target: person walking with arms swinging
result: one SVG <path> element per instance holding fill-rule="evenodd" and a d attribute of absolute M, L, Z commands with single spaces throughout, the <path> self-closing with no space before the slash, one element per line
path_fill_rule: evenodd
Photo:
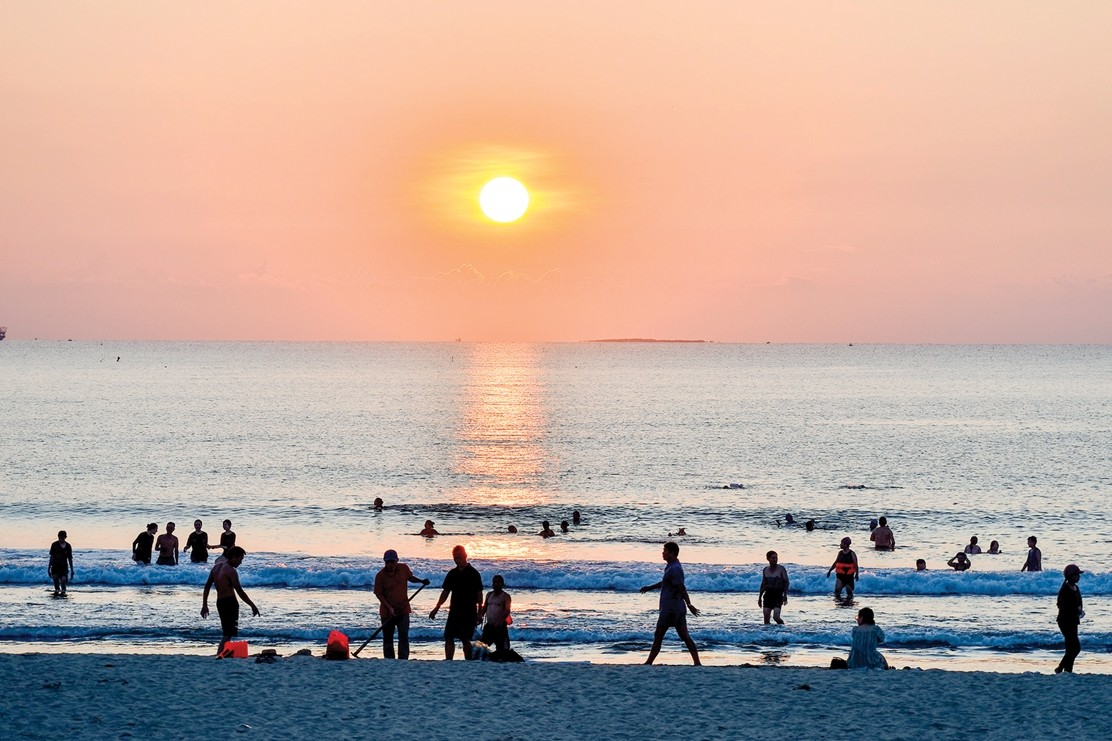
<path fill-rule="evenodd" d="M 692 657 L 695 666 L 701 666 L 699 654 L 695 643 L 689 634 L 686 617 L 688 610 L 694 616 L 699 616 L 699 610 L 692 604 L 685 586 L 684 572 L 678 559 L 679 547 L 675 542 L 668 542 L 663 546 L 662 557 L 667 562 L 662 580 L 654 584 L 645 586 L 639 590 L 643 594 L 660 588 L 659 615 L 654 634 L 652 647 L 645 664 L 652 665 L 660 650 L 664 638 L 669 628 L 675 628 L 677 634 L 686 646 Z"/>

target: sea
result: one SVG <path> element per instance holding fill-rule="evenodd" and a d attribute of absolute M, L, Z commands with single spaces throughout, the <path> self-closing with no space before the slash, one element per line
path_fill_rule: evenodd
<path fill-rule="evenodd" d="M 706 664 L 820 666 L 846 653 L 857 609 L 870 606 L 887 637 L 883 650 L 894 667 L 1050 672 L 1062 650 L 1054 603 L 1066 563 L 1079 564 L 1085 609 L 1077 671 L 1112 674 L 1112 346 L 797 345 L 639 342 L 527 344 L 40 341 L 7 339 L 0 352 L 0 652 L 214 654 L 220 624 L 199 614 L 209 563 L 141 567 L 130 560 L 131 543 L 149 522 L 175 522 L 183 544 L 196 518 L 215 543 L 227 517 L 246 552 L 240 580 L 262 613 L 241 618 L 241 635 L 255 649 L 322 652 L 330 630 L 341 630 L 358 646 L 380 626 L 372 583 L 387 548 L 433 584 L 413 598 L 413 659 L 443 659 L 444 613 L 429 618 L 455 545 L 463 545 L 485 581 L 503 574 L 513 605 L 512 646 L 528 661 L 642 662 L 650 645 L 659 597 L 638 590 L 661 579 L 663 542 L 677 542 L 693 603 L 702 611 L 688 623 Z M 792 581 L 782 625 L 765 625 L 756 597 L 768 550 L 776 550 Z M 851 537 L 862 571 L 853 605 L 837 604 L 828 570 L 844 536 Z M 46 552 L 63 528 L 74 550 L 75 577 L 65 598 L 53 597 Z M 974 554 L 970 571 L 958 573 L 945 564 L 974 537 L 1000 545 L 1000 555 Z M 871 549 L 869 520 L 885 515 L 898 543 L 891 553 Z M 1032 534 L 1043 552 L 1043 573 L 1021 573 Z M 671 633 L 658 662 L 690 663 L 682 644 Z M 418 534 L 428 519 L 440 534 L 429 539 Z M 537 535 L 546 519 L 558 533 L 550 539 Z M 377 638 L 361 655 L 381 655 Z M 559 531 L 578 509 L 582 522 Z"/>

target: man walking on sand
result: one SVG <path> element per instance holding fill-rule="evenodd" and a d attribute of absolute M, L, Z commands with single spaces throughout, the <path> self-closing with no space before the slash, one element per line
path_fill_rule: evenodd
<path fill-rule="evenodd" d="M 396 551 L 391 549 L 384 552 L 384 567 L 375 575 L 373 591 L 380 603 L 380 618 L 383 628 L 383 656 L 387 659 L 395 659 L 394 634 L 396 628 L 398 635 L 398 659 L 405 660 L 409 659 L 409 638 L 410 616 L 412 609 L 408 592 L 408 583 L 428 585 L 431 580 L 416 578 L 408 565 L 400 562 Z"/>
<path fill-rule="evenodd" d="M 686 617 L 688 610 L 694 616 L 699 616 L 699 611 L 691 602 L 685 586 L 683 569 L 678 559 L 679 547 L 675 542 L 668 542 L 663 546 L 662 557 L 667 563 L 662 580 L 654 584 L 645 586 L 639 590 L 643 594 L 660 588 L 659 615 L 654 634 L 652 647 L 645 664 L 651 665 L 660 651 L 663 639 L 669 628 L 675 628 L 677 634 L 686 646 L 692 657 L 695 666 L 701 666 L 698 650 L 688 631 Z"/>
<path fill-rule="evenodd" d="M 473 659 L 471 639 L 477 626 L 483 601 L 483 587 L 481 575 L 469 564 L 466 551 L 462 545 L 458 545 L 453 548 L 452 555 L 456 566 L 447 573 L 444 580 L 440 597 L 430 614 L 430 619 L 435 619 L 438 611 L 445 601 L 451 596 L 444 634 L 445 644 L 445 659 L 451 661 L 454 657 L 455 647 L 454 643 L 456 639 L 460 640 L 467 661 Z"/>
<path fill-rule="evenodd" d="M 222 637 L 217 654 L 222 656 L 226 643 L 238 634 L 239 603 L 236 595 L 251 607 L 253 616 L 259 616 L 261 612 L 241 587 L 237 570 L 246 554 L 243 548 L 235 546 L 227 550 L 225 561 L 218 561 L 211 570 L 204 588 L 201 615 L 203 619 L 209 616 L 208 600 L 211 587 L 215 584 L 217 592 L 216 605 L 222 628 Z"/>

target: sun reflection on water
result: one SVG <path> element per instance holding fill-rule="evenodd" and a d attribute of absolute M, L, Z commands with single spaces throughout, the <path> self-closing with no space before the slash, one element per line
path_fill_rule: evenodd
<path fill-rule="evenodd" d="M 474 345 L 465 383 L 465 402 L 457 434 L 458 448 L 453 464 L 454 473 L 463 477 L 467 483 L 452 496 L 459 501 L 508 506 L 527 506 L 549 501 L 542 485 L 551 463 L 545 444 L 547 421 L 544 394 L 545 387 L 539 367 L 538 348 L 532 345 L 482 345 Z"/>

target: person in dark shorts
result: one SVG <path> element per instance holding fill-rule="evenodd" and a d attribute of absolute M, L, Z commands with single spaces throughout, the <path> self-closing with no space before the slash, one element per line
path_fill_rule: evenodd
<path fill-rule="evenodd" d="M 133 552 L 132 559 L 137 563 L 149 565 L 152 559 L 153 545 L 158 528 L 157 523 L 149 523 L 146 530 L 138 535 L 133 542 Z"/>
<path fill-rule="evenodd" d="M 1064 581 L 1057 596 L 1057 623 L 1065 641 L 1065 652 L 1059 664 L 1054 670 L 1056 674 L 1063 672 L 1072 673 L 1075 659 L 1082 649 L 1078 635 L 1080 621 L 1084 616 L 1082 595 L 1077 584 L 1082 572 L 1076 564 L 1068 564 L 1063 571 Z"/>
<path fill-rule="evenodd" d="M 176 526 L 174 522 L 168 522 L 166 526 L 166 532 L 159 536 L 155 543 L 155 548 L 159 554 L 156 565 L 178 565 L 178 548 L 179 542 L 177 536 L 173 535 Z"/>
<path fill-rule="evenodd" d="M 470 661 L 473 657 L 471 640 L 478 622 L 481 608 L 483 604 L 483 587 L 481 575 L 469 564 L 466 551 L 462 545 L 458 545 L 453 548 L 452 555 L 456 566 L 447 573 L 444 580 L 440 597 L 430 614 L 430 619 L 435 619 L 440 607 L 451 597 L 444 634 L 446 660 L 453 660 L 455 651 L 455 640 L 460 640 L 466 659 Z"/>
<path fill-rule="evenodd" d="M 859 577 L 858 559 L 855 552 L 850 547 L 852 541 L 848 536 L 841 539 L 841 547 L 834 562 L 828 571 L 827 579 L 833 571 L 837 573 L 834 594 L 835 600 L 841 601 L 841 595 L 844 588 L 846 592 L 846 603 L 852 603 L 855 589 L 855 584 Z"/>
<path fill-rule="evenodd" d="M 511 598 L 508 592 L 504 592 L 504 579 L 502 575 L 495 575 L 492 579 L 492 590 L 487 594 L 482 611 L 485 623 L 482 630 L 482 641 L 497 651 L 508 651 L 510 647 L 508 628 L 511 611 Z"/>
<path fill-rule="evenodd" d="M 204 588 L 201 612 L 202 619 L 209 616 L 208 598 L 211 589 L 215 583 L 217 594 L 217 611 L 221 622 L 222 638 L 216 655 L 221 656 L 227 642 L 238 634 L 239 603 L 236 595 L 250 606 L 254 616 L 260 615 L 259 609 L 247 595 L 241 587 L 237 570 L 246 554 L 242 548 L 237 546 L 229 549 L 224 560 L 216 563 L 211 570 Z"/>
<path fill-rule="evenodd" d="M 699 616 L 699 611 L 691 602 L 684 583 L 684 572 L 678 559 L 679 547 L 675 542 L 668 542 L 663 546 L 662 557 L 666 562 L 663 578 L 660 582 L 642 587 L 639 591 L 643 594 L 657 589 L 661 590 L 659 605 L 659 615 L 654 634 L 652 647 L 645 664 L 651 665 L 660 651 L 663 639 L 669 628 L 674 628 L 688 649 L 696 666 L 702 665 L 697 648 L 688 631 L 686 617 L 688 611 L 695 616 Z"/>
<path fill-rule="evenodd" d="M 51 544 L 49 553 L 48 574 L 53 580 L 54 588 L 54 595 L 65 595 L 68 582 L 72 579 L 74 574 L 72 552 L 72 546 L 66 541 L 67 533 L 63 530 L 58 532 L 58 540 Z"/>
<path fill-rule="evenodd" d="M 209 548 L 208 535 L 201 529 L 203 522 L 199 519 L 194 522 L 195 530 L 188 537 L 183 552 L 190 552 L 190 559 L 192 563 L 203 563 L 208 561 L 208 546 Z"/>
<path fill-rule="evenodd" d="M 789 586 L 789 576 L 784 566 L 778 564 L 778 554 L 774 551 L 769 551 L 766 555 L 769 565 L 762 570 L 762 579 L 759 590 L 758 601 L 758 606 L 763 607 L 764 624 L 769 625 L 771 617 L 779 626 L 784 624 L 780 614 L 781 608 L 787 601 L 787 593 Z"/>
<path fill-rule="evenodd" d="M 1024 564 L 1021 569 L 1021 572 L 1033 572 L 1042 571 L 1042 555 L 1041 550 L 1037 546 L 1037 538 L 1031 535 L 1027 540 L 1029 551 Z"/>

